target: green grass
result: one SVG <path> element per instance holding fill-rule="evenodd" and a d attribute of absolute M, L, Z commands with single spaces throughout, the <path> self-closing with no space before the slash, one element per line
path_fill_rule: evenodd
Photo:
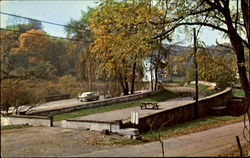
<path fill-rule="evenodd" d="M 178 95 L 178 94 L 168 90 L 164 90 L 162 93 L 153 95 L 153 96 L 141 99 L 138 100 L 121 103 L 114 104 L 102 107 L 93 108 L 89 109 L 85 109 L 73 112 L 61 114 L 59 115 L 55 115 L 54 118 L 55 121 L 65 120 L 65 119 L 78 117 L 92 114 L 104 112 L 116 110 L 125 108 L 134 107 L 140 105 L 140 102 L 147 101 L 152 101 L 159 102 L 164 101 L 168 99 L 177 97 Z"/>
<path fill-rule="evenodd" d="M 241 96 L 245 96 L 245 94 L 243 90 L 244 89 L 232 89 L 232 92 L 233 96 L 240 97 Z"/>
<path fill-rule="evenodd" d="M 15 129 L 23 128 L 30 127 L 32 126 L 30 125 L 10 125 L 6 126 L 1 126 L 1 130 Z"/>
<path fill-rule="evenodd" d="M 192 121 L 178 125 L 177 125 L 163 129 L 164 130 L 159 130 L 152 132 L 147 133 L 142 136 L 147 140 L 151 140 L 151 141 L 156 139 L 159 135 L 159 132 L 164 138 L 164 135 L 167 135 L 171 133 L 171 134 L 175 133 L 196 127 L 206 126 L 209 125 L 214 124 L 220 122 L 231 120 L 232 120 L 239 117 L 227 116 L 211 116 L 207 117 Z"/>
<path fill-rule="evenodd" d="M 163 140 L 164 139 L 192 133 L 208 129 L 215 128 L 214 124 L 215 125 L 232 123 L 233 122 L 238 122 L 239 120 L 243 120 L 243 115 L 239 117 L 227 116 L 211 116 L 192 121 L 185 123 L 165 128 L 160 130 L 149 132 L 142 134 L 142 140 L 123 140 L 119 139 L 115 140 L 112 140 L 111 144 L 121 144 L 126 145 L 130 144 L 131 145 L 136 144 L 140 144 L 148 142 L 157 141 L 159 138 L 159 134 Z"/>
<path fill-rule="evenodd" d="M 198 87 L 199 91 L 205 91 L 209 86 L 201 84 L 198 84 Z M 190 84 L 186 85 L 186 87 L 190 87 L 195 88 L 195 84 Z"/>
<path fill-rule="evenodd" d="M 207 90 L 207 89 L 209 86 L 201 84 L 198 84 L 198 91 L 201 92 L 205 93 L 206 95 L 207 96 L 212 95 L 218 92 L 219 91 L 213 90 Z M 195 88 L 195 84 L 190 84 L 186 85 L 186 87 L 190 87 Z"/>
<path fill-rule="evenodd" d="M 183 77 L 173 77 L 172 80 L 172 82 L 185 83 L 185 78 Z"/>

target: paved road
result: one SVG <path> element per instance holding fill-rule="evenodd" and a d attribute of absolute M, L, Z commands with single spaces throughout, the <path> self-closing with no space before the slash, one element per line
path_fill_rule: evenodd
<path fill-rule="evenodd" d="M 141 117 L 145 115 L 156 113 L 161 111 L 165 111 L 166 109 L 170 109 L 176 107 L 187 104 L 188 103 L 193 102 L 192 97 L 183 97 L 181 98 L 177 98 L 168 100 L 164 102 L 159 102 L 159 109 L 141 109 L 139 105 L 137 107 L 133 107 L 124 109 L 116 110 L 109 112 L 98 113 L 77 118 L 77 119 L 82 120 L 90 120 L 107 121 L 122 120 L 126 120 L 130 118 L 131 114 L 131 112 L 137 112 L 140 118 Z"/>
<path fill-rule="evenodd" d="M 240 136 L 241 144 L 245 142 L 242 135 L 243 124 L 241 121 L 240 123 L 236 123 L 217 128 L 195 133 L 165 140 L 164 141 L 164 148 L 166 157 L 190 157 L 216 156 L 224 150 L 229 148 L 233 145 L 237 145 L 236 142 L 235 136 Z M 125 146 L 121 148 L 115 149 L 96 151 L 90 153 L 75 155 L 71 155 L 74 157 L 161 157 L 162 155 L 161 147 L 159 142 L 146 143 L 148 144 L 139 145 Z"/>
<path fill-rule="evenodd" d="M 94 101 L 86 101 L 80 102 L 82 101 L 77 100 L 77 98 L 73 98 L 71 99 L 67 99 L 55 101 L 52 101 L 44 103 L 32 108 L 33 109 L 29 111 L 35 111 L 46 110 L 62 108 L 70 107 L 80 105 L 86 104 Z M 135 93 L 137 93 L 150 92 L 147 90 L 142 90 L 138 91 L 135 91 Z M 26 111 L 24 110 L 28 109 L 28 106 L 23 106 L 21 111 Z M 105 99 L 103 95 L 100 95 L 100 97 L 98 101 L 103 100 Z M 10 111 L 14 110 L 13 109 L 12 106 L 9 110 Z"/>
<path fill-rule="evenodd" d="M 84 104 L 92 102 L 93 101 L 86 101 L 80 102 L 82 101 L 77 100 L 77 98 L 72 98 L 74 99 L 66 99 L 57 101 L 53 101 L 42 104 L 37 107 L 33 108 L 37 110 L 42 109 L 55 109 L 53 108 L 57 109 L 59 107 L 68 107 L 75 106 L 80 104 Z M 135 91 L 135 93 L 137 93 L 150 92 L 147 90 L 142 90 L 138 91 Z M 100 95 L 100 97 L 98 101 L 103 100 L 105 99 L 103 95 Z"/>

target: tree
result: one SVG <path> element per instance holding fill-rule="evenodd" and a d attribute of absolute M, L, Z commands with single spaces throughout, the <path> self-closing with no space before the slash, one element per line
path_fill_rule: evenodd
<path fill-rule="evenodd" d="M 209 82 L 213 82 L 217 83 L 217 87 L 223 89 L 231 86 L 237 82 L 236 74 L 237 72 L 237 66 L 234 55 L 229 51 L 233 51 L 230 49 L 223 49 L 223 47 L 218 46 L 218 47 L 214 49 L 204 48 L 202 47 L 198 50 L 196 58 L 198 65 L 198 75 L 200 80 L 208 81 Z M 187 80 L 189 81 L 193 81 L 195 76 L 195 69 L 193 64 L 191 64 L 186 74 Z"/>
<path fill-rule="evenodd" d="M 94 57 L 90 55 L 89 46 L 92 41 L 93 41 L 92 34 L 91 30 L 90 30 L 88 21 L 86 20 L 88 19 L 90 15 L 94 10 L 93 8 L 88 8 L 88 12 L 82 12 L 82 17 L 78 20 L 71 19 L 69 23 L 66 25 L 69 26 L 65 29 L 67 33 L 67 36 L 79 40 L 78 44 L 74 43 L 71 43 L 70 48 L 75 48 L 70 50 L 72 51 L 70 52 L 76 51 L 74 50 L 80 49 L 77 60 L 76 65 L 76 69 L 79 75 L 82 80 L 88 80 L 89 84 L 89 88 L 91 92 L 93 89 L 93 81 L 95 77 L 96 65 L 96 63 Z"/>
<path fill-rule="evenodd" d="M 38 62 L 34 63 L 29 60 L 29 56 L 27 53 L 18 51 L 19 50 L 19 44 L 20 44 L 18 40 L 20 33 L 9 31 L 1 30 L 1 35 L 0 33 L 1 41 L 1 83 L 1 110 L 3 107 L 8 113 L 8 109 L 12 106 L 16 112 L 20 111 L 23 105 L 28 104 L 29 106 L 28 110 L 36 105 L 43 100 L 43 93 L 38 93 L 41 91 L 34 90 L 34 86 L 33 82 L 39 82 L 35 79 L 42 78 L 48 78 L 49 74 L 52 72 L 53 68 L 49 63 L 42 63 Z"/>
<path fill-rule="evenodd" d="M 14 107 L 13 108 L 11 112 L 13 114 L 18 114 L 22 109 L 26 112 L 37 106 L 41 103 L 44 102 L 44 98 L 45 94 L 41 91 L 40 92 L 40 87 L 36 87 L 35 84 L 38 81 L 34 81 L 34 79 L 30 80 L 24 80 L 14 81 L 10 79 L 1 82 L 1 109 L 6 111 L 8 114 L 10 107 Z"/>
<path fill-rule="evenodd" d="M 32 62 L 36 62 L 40 60 L 41 60 L 45 63 L 47 60 L 48 62 L 48 46 L 50 45 L 50 41 L 49 37 L 45 36 L 45 34 L 44 32 L 40 30 L 36 30 L 32 29 L 33 30 L 30 30 L 25 33 L 21 34 L 21 35 L 19 38 L 19 47 L 14 51 L 18 52 L 23 51 L 21 52 L 26 52 L 30 54 L 30 59 Z"/>
<path fill-rule="evenodd" d="M 74 74 L 75 72 L 75 62 L 77 58 L 73 52 L 71 52 L 71 42 L 66 41 L 61 39 L 51 39 L 51 40 L 48 46 L 47 47 L 47 59 L 56 69 L 56 76 L 62 76 L 65 74 Z"/>
<path fill-rule="evenodd" d="M 26 32 L 33 29 L 36 30 L 43 30 L 43 27 L 41 22 L 32 20 L 21 19 L 16 17 L 10 17 L 12 18 L 8 18 L 7 24 L 6 28 L 9 29 L 13 30 L 17 30 L 21 32 Z"/>
<path fill-rule="evenodd" d="M 161 12 L 155 7 L 150 8 L 147 2 L 133 0 L 131 1 L 122 2 L 111 0 L 106 0 L 94 11 L 91 14 L 89 20 L 91 30 L 92 28 L 94 40 L 90 48 L 91 52 L 95 57 L 99 63 L 99 72 L 107 71 L 109 77 L 114 77 L 119 78 L 123 92 L 125 95 L 129 93 L 129 78 L 131 78 L 131 93 L 135 92 L 134 91 L 134 86 L 136 70 L 138 63 L 143 62 L 143 59 L 147 56 L 148 52 L 154 48 L 157 40 L 152 40 L 152 37 L 157 34 L 158 28 L 150 24 L 150 20 L 158 21 L 160 16 L 161 16 Z"/>
<path fill-rule="evenodd" d="M 202 48 L 204 49 L 200 49 L 197 53 L 197 61 L 199 65 L 198 70 L 199 78 L 205 80 L 205 81 L 216 82 L 218 87 L 221 88 L 225 89 L 224 88 L 232 86 L 232 82 L 233 83 L 235 84 L 237 80 L 236 77 L 237 64 L 236 64 L 234 56 L 229 52 L 224 53 L 226 54 L 216 54 L 216 50 L 206 49 Z"/>
<path fill-rule="evenodd" d="M 226 34 L 230 41 L 237 59 L 237 66 L 241 84 L 246 96 L 246 109 L 249 119 L 250 117 L 250 85 L 248 81 L 246 70 L 246 63 L 244 51 L 244 46 L 249 48 L 249 43 L 250 39 L 249 34 L 250 29 L 249 28 L 249 1 L 245 0 L 200 0 L 196 1 L 188 0 L 181 0 L 177 1 L 169 0 L 165 0 L 165 5 L 169 4 L 176 7 L 172 12 L 173 17 L 171 21 L 175 26 L 167 30 L 163 33 L 154 38 L 163 37 L 173 31 L 180 26 L 203 26 L 212 28 L 212 29 L 220 31 Z M 169 23 L 169 19 L 166 20 L 165 23 Z M 154 24 L 158 25 L 157 23 Z"/>
<path fill-rule="evenodd" d="M 170 60 L 169 56 L 170 54 L 170 49 L 168 48 L 163 47 L 162 42 L 162 40 L 160 40 L 158 44 L 158 48 L 151 53 L 150 56 L 150 64 L 151 68 L 150 70 L 151 72 L 154 68 L 155 83 L 153 87 L 152 77 L 151 79 L 152 91 L 153 89 L 155 90 L 157 89 L 159 73 L 159 70 L 161 70 L 161 75 L 167 74 L 163 71 L 169 68 L 169 64 Z M 152 76 L 152 71 L 151 74 Z"/>
<path fill-rule="evenodd" d="M 71 75 L 65 75 L 61 77 L 58 79 L 59 86 L 60 84 L 62 88 L 63 86 L 62 90 L 63 89 L 64 94 L 70 94 L 73 89 L 73 88 L 76 83 L 76 78 Z"/>

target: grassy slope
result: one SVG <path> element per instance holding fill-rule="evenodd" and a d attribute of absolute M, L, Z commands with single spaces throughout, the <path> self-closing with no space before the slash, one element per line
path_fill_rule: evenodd
<path fill-rule="evenodd" d="M 171 138 L 193 133 L 206 130 L 209 129 L 219 127 L 228 124 L 241 121 L 244 119 L 243 116 L 236 117 L 230 116 L 210 116 L 208 117 L 207 117 L 196 120 L 181 124 L 165 128 L 160 130 L 154 131 L 149 132 L 142 134 L 142 140 L 129 140 L 119 139 L 113 140 L 109 143 L 112 144 L 124 144 L 129 145 L 146 143 L 148 142 L 159 141 L 159 136 L 163 139 Z"/>
<path fill-rule="evenodd" d="M 198 85 L 198 91 L 201 92 L 205 93 L 207 97 L 208 96 L 216 93 L 219 91 L 213 90 L 207 90 L 208 87 L 210 87 L 205 85 L 199 84 Z M 195 88 L 195 84 L 190 84 L 186 85 L 186 87 L 190 87 Z"/>

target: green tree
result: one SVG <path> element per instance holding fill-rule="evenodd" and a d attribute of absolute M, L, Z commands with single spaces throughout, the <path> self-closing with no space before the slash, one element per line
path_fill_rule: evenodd
<path fill-rule="evenodd" d="M 173 27 L 167 30 L 163 33 L 154 38 L 163 37 L 170 33 L 178 27 L 183 26 L 202 26 L 209 27 L 215 30 L 225 33 L 230 40 L 235 54 L 237 58 L 237 66 L 240 77 L 240 81 L 243 88 L 246 94 L 247 98 L 250 98 L 250 94 L 249 85 L 246 72 L 246 68 L 245 64 L 246 62 L 244 52 L 244 46 L 248 46 L 249 37 L 243 35 L 249 32 L 248 25 L 249 24 L 247 16 L 248 10 L 248 4 L 247 0 L 239 0 L 235 1 L 231 0 L 220 0 L 214 1 L 210 0 L 202 1 L 181 0 L 177 1 L 168 0 L 163 4 L 168 5 L 176 6 L 176 9 L 172 10 L 172 14 L 173 16 L 171 22 L 174 24 Z M 164 22 L 169 24 L 169 18 Z M 250 108 L 249 113 L 250 115 Z"/>
<path fill-rule="evenodd" d="M 234 56 L 230 50 L 232 49 L 226 50 L 222 48 L 224 47 L 218 47 L 214 49 L 202 48 L 200 48 L 197 53 L 197 57 L 196 57 L 198 65 L 198 72 L 199 80 L 218 83 L 217 84 L 218 88 L 224 89 L 224 88 L 232 86 L 232 84 L 236 84 L 237 82 L 236 74 L 237 72 L 237 65 L 235 61 L 236 61 Z M 193 64 L 191 64 L 186 74 L 187 80 L 191 81 L 195 80 L 195 69 Z"/>

